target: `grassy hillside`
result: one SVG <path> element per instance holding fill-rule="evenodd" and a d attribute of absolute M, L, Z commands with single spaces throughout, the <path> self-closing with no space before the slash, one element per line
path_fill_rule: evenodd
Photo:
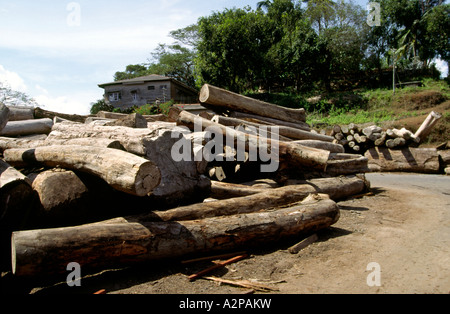
<path fill-rule="evenodd" d="M 387 128 L 392 127 L 400 128 L 404 127 L 415 132 L 430 112 L 435 111 L 441 113 L 442 117 L 423 145 L 433 145 L 450 140 L 450 88 L 445 81 L 425 80 L 422 87 L 407 87 L 394 91 L 386 89 L 367 90 L 350 93 L 343 93 L 319 97 L 310 98 L 307 107 L 309 124 L 316 128 L 321 129 L 337 124 L 348 124 L 352 122 L 357 124 L 374 123 Z M 322 109 L 328 106 L 328 110 Z"/>

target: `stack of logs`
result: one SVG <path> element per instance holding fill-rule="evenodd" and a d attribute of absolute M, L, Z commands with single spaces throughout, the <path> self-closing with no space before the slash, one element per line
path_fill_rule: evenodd
<path fill-rule="evenodd" d="M 449 173 L 447 160 L 449 145 L 445 143 L 436 148 L 417 148 L 430 133 L 432 129 L 442 116 L 439 113 L 432 111 L 427 117 L 417 131 L 414 133 L 404 128 L 398 129 L 394 128 L 390 129 L 384 129 L 378 125 L 360 126 L 352 123 L 348 125 L 336 125 L 332 128 L 331 135 L 335 138 L 333 143 L 338 143 L 344 147 L 346 152 L 356 153 L 357 152 L 368 158 L 368 164 L 370 171 L 383 171 L 387 172 L 392 171 L 430 173 Z"/>
<path fill-rule="evenodd" d="M 395 128 L 384 130 L 382 127 L 375 125 L 364 127 L 351 123 L 352 124 L 342 126 L 336 125 L 333 127 L 331 135 L 335 138 L 337 143 L 343 145 L 348 152 L 356 152 L 364 154 L 369 149 L 375 147 L 386 147 L 391 149 L 405 147 L 417 147 L 420 142 L 420 138 L 415 136 L 412 132 L 404 128 L 399 130 Z"/>
<path fill-rule="evenodd" d="M 2 253 L 1 268 L 19 276 L 45 276 L 51 274 L 64 274 L 69 263 L 78 262 L 85 271 L 120 267 L 157 259 L 170 259 L 205 253 L 246 249 L 290 238 L 296 239 L 332 225 L 339 219 L 338 200 L 366 192 L 369 186 L 363 174 L 369 170 L 367 156 L 345 153 L 343 145 L 333 143 L 334 137 L 313 133 L 305 122 L 305 110 L 289 109 L 247 98 L 207 84 L 200 92 L 200 101 L 209 111 L 197 116 L 173 106 L 168 116 L 154 116 L 128 115 L 102 112 L 91 116 L 66 115 L 35 108 L 25 120 L 10 119 L 17 108 L 9 108 L 0 104 L 0 247 Z M 261 166 L 271 162 L 258 155 L 256 159 L 250 159 L 252 151 L 273 153 L 279 164 L 272 172 L 261 171 Z M 260 126 L 264 126 L 265 134 L 258 133 Z M 225 145 L 215 145 L 219 137 Z M 215 154 L 210 160 L 207 154 Z"/>

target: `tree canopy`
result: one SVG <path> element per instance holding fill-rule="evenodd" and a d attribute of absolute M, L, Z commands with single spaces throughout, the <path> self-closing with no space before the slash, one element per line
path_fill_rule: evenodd
<path fill-rule="evenodd" d="M 328 90 L 353 87 L 356 81 L 372 77 L 374 72 L 381 75 L 383 71 L 388 70 L 394 61 L 400 69 L 430 69 L 433 60 L 439 57 L 448 63 L 450 47 L 449 37 L 450 23 L 450 6 L 441 0 L 372 0 L 380 5 L 380 26 L 369 26 L 367 22 L 368 10 L 350 1 L 338 0 L 261 0 L 256 7 L 231 8 L 199 18 L 197 23 L 170 33 L 175 42 L 171 44 L 160 44 L 152 53 L 147 63 L 127 66 L 124 72 L 117 72 L 114 78 L 118 80 L 149 74 L 158 74 L 173 77 L 193 87 L 199 88 L 203 83 L 209 83 L 238 92 L 261 89 L 299 92 L 306 89 L 319 88 Z M 383 84 L 382 76 L 378 76 L 378 83 Z"/>

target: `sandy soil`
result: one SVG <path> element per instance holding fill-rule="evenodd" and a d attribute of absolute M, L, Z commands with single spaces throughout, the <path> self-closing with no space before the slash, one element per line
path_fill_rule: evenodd
<path fill-rule="evenodd" d="M 419 293 L 450 294 L 450 176 L 407 174 L 368 174 L 367 178 L 371 181 L 373 195 L 339 202 L 341 217 L 335 225 L 318 233 L 318 240 L 295 255 L 286 250 L 300 239 L 261 249 L 250 249 L 248 258 L 214 271 L 209 275 L 228 279 L 247 279 L 268 285 L 275 289 L 272 293 L 293 294 L 318 293 L 325 294 L 342 293 L 347 294 L 360 293 L 364 294 Z M 198 262 L 186 265 L 175 261 L 171 263 L 154 263 L 128 269 L 106 271 L 100 274 L 83 277 L 81 287 L 68 287 L 65 283 L 48 285 L 12 282 L 9 286 L 9 291 L 37 294 L 70 293 L 94 293 L 102 289 L 111 294 L 232 294 L 247 293 L 248 289 L 222 284 L 203 279 L 190 282 L 186 277 L 213 264 L 209 262 Z M 373 263 L 380 268 L 368 268 L 369 263 Z"/>

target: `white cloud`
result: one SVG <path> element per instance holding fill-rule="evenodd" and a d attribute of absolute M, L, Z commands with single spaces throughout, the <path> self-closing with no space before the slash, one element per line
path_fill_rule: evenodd
<path fill-rule="evenodd" d="M 0 65 L 0 82 L 7 84 L 12 90 L 23 92 L 27 92 L 27 87 L 24 81 L 17 73 L 7 70 L 2 66 L 4 65 Z"/>
<path fill-rule="evenodd" d="M 89 114 L 91 106 L 91 102 L 93 102 L 98 98 L 98 94 L 84 93 L 86 94 L 82 94 L 63 96 L 54 96 L 46 94 L 41 94 L 34 97 L 34 98 L 39 105 L 46 110 L 69 114 L 76 114 L 85 115 Z"/>
<path fill-rule="evenodd" d="M 441 78 L 443 78 L 447 77 L 449 72 L 449 68 L 448 64 L 444 61 L 440 59 L 438 59 L 434 60 L 436 67 L 441 73 Z"/>

